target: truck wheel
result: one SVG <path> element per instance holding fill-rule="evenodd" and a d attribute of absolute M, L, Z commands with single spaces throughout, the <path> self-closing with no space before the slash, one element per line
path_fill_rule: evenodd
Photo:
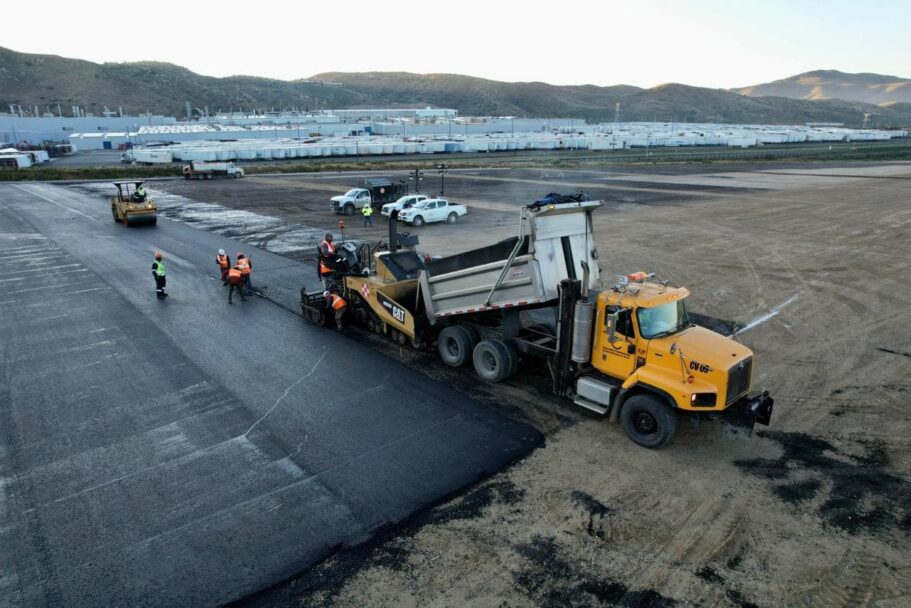
<path fill-rule="evenodd" d="M 657 449 L 667 444 L 674 436 L 677 423 L 676 413 L 661 399 L 651 394 L 638 394 L 631 397 L 623 404 L 620 417 L 623 428 L 631 440 L 641 446 L 652 449 Z"/>
<path fill-rule="evenodd" d="M 447 219 L 447 223 L 451 224 L 455 224 L 457 222 L 458 218 L 458 217 L 457 213 L 453 212 L 448 215 Z"/>
<path fill-rule="evenodd" d="M 514 370 L 514 357 L 508 346 L 500 340 L 491 340 L 485 339 L 478 343 L 473 352 L 473 362 L 476 373 L 484 380 L 493 383 L 497 383 L 507 379 Z"/>
<path fill-rule="evenodd" d="M 346 204 L 344 208 L 344 214 L 348 216 L 353 216 L 355 211 L 354 206 L 350 204 Z"/>
<path fill-rule="evenodd" d="M 422 216 L 415 216 L 412 222 L 414 226 L 418 227 L 422 226 L 425 222 Z"/>
<path fill-rule="evenodd" d="M 451 326 L 443 329 L 439 335 L 438 340 L 438 350 L 441 358 L 446 364 L 455 367 L 463 366 L 471 357 L 475 341 L 468 329 L 462 326 Z"/>

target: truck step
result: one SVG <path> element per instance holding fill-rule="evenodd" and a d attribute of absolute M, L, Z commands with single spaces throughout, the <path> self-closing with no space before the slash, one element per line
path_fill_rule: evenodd
<path fill-rule="evenodd" d="M 592 411 L 600 415 L 604 415 L 608 413 L 610 409 L 587 399 L 577 396 L 574 402 L 575 404 Z"/>

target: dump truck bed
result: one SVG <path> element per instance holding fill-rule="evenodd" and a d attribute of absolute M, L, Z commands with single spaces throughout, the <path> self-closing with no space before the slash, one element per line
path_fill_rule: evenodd
<path fill-rule="evenodd" d="M 516 306 L 527 306 L 556 301 L 558 297 L 558 284 L 566 278 L 577 279 L 583 276 L 582 264 L 587 263 L 590 269 L 590 288 L 598 283 L 597 255 L 591 230 L 591 212 L 601 204 L 597 201 L 531 206 L 523 209 L 519 235 L 490 246 L 431 261 L 418 278 L 427 316 L 431 323 L 442 317 Z"/>

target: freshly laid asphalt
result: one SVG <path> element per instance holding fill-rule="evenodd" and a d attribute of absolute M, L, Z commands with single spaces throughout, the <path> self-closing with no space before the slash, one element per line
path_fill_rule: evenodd
<path fill-rule="evenodd" d="M 463 395 L 332 330 L 308 325 L 294 313 L 299 286 L 314 282 L 312 267 L 165 219 L 155 227 L 127 228 L 112 221 L 107 201 L 46 184 L 0 184 L 0 606 L 217 605 L 246 596 L 308 567 L 337 547 L 365 541 L 382 525 L 400 520 L 528 453 L 541 441 L 535 430 L 507 419 Z M 256 297 L 228 306 L 225 289 L 217 278 L 214 254 L 219 247 L 252 255 L 254 283 L 269 285 L 267 292 L 278 304 Z M 164 253 L 170 298 L 157 301 L 151 269 L 153 251 Z"/>

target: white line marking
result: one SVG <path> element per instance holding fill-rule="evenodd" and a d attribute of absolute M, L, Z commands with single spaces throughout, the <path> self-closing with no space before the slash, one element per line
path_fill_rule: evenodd
<path fill-rule="evenodd" d="M 730 337 L 734 337 L 755 327 L 777 316 L 782 309 L 799 298 L 796 294 L 784 302 L 773 308 L 769 312 L 754 319 L 748 323 L 742 328 L 730 335 Z"/>
<path fill-rule="evenodd" d="M 68 348 L 55 351 L 55 354 L 63 353 L 68 352 L 89 350 L 101 345 L 111 345 L 115 343 L 115 340 L 106 340 L 91 344 L 75 347 Z"/>

